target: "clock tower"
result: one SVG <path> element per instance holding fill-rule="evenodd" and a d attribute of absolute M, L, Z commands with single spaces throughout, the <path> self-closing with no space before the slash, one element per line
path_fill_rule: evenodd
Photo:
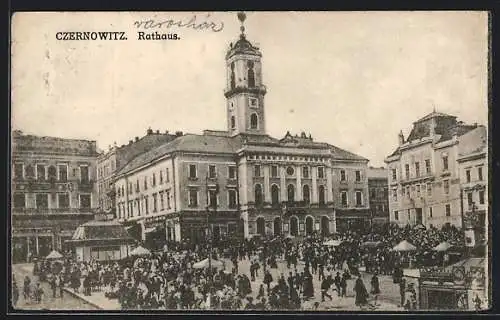
<path fill-rule="evenodd" d="M 227 78 L 225 93 L 227 107 L 227 123 L 229 133 L 233 136 L 241 133 L 254 134 L 265 134 L 264 97 L 266 93 L 266 89 L 262 82 L 261 60 L 262 56 L 260 50 L 246 39 L 244 24 L 246 17 L 245 13 L 241 12 L 237 16 L 241 23 L 241 33 L 239 39 L 235 44 L 231 43 L 225 59 L 226 60 Z"/>

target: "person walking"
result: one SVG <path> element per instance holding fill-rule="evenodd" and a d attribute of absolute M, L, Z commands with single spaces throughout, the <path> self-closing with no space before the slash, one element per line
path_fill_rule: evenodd
<path fill-rule="evenodd" d="M 356 306 L 360 306 L 361 307 L 367 304 L 368 293 L 361 277 L 361 275 L 359 275 L 357 280 L 356 281 L 354 289 L 356 295 L 355 298 L 355 302 Z"/>
<path fill-rule="evenodd" d="M 335 278 L 334 277 L 334 282 L 338 296 L 340 297 L 341 295 L 341 282 L 342 280 L 339 272 L 337 272 Z"/>
<path fill-rule="evenodd" d="M 342 297 L 346 297 L 347 281 L 348 278 L 345 273 L 342 277 L 340 282 L 341 292 L 340 296 Z"/>
<path fill-rule="evenodd" d="M 375 298 L 375 306 L 377 303 L 378 295 L 380 294 L 380 290 L 379 281 L 377 274 L 378 273 L 374 273 L 371 279 L 371 292 L 374 296 Z"/>
<path fill-rule="evenodd" d="M 24 280 L 23 291 L 23 296 L 25 301 L 27 301 L 30 297 L 31 291 L 30 293 L 31 278 L 30 280 L 29 276 L 26 276 Z"/>
<path fill-rule="evenodd" d="M 58 284 L 59 292 L 61 300 L 62 298 L 63 300 L 64 290 L 64 282 L 62 277 L 60 276 L 57 278 L 59 279 Z"/>
<path fill-rule="evenodd" d="M 400 306 L 403 307 L 404 307 L 405 303 L 405 299 L 406 285 L 406 280 L 403 278 L 402 277 L 399 281 L 400 297 Z"/>
<path fill-rule="evenodd" d="M 329 294 L 328 293 L 329 288 L 330 290 L 331 282 L 331 278 L 324 278 L 321 283 L 321 298 L 323 303 L 325 300 L 325 296 L 329 298 L 331 302 L 333 300 L 332 296 Z"/>
<path fill-rule="evenodd" d="M 270 274 L 269 270 L 267 270 L 265 271 L 264 280 L 265 285 L 266 283 L 267 289 L 269 292 L 270 290 L 270 285 L 273 280 L 271 273 Z"/>
<path fill-rule="evenodd" d="M 12 302 L 14 308 L 17 304 L 19 297 L 19 289 L 16 281 L 14 277 L 13 281 L 12 290 L 13 288 L 13 293 Z"/>

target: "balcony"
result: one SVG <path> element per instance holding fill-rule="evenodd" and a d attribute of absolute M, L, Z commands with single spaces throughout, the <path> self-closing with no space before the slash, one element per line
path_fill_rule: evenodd
<path fill-rule="evenodd" d="M 88 208 L 12 208 L 12 213 L 15 215 L 44 215 L 65 214 L 94 214 L 96 209 Z"/>
<path fill-rule="evenodd" d="M 248 92 L 258 94 L 264 94 L 268 91 L 265 85 L 261 85 L 259 86 L 252 87 L 242 86 L 236 86 L 233 88 L 228 89 L 224 91 L 224 94 L 226 98 L 238 93 L 244 93 Z"/>
<path fill-rule="evenodd" d="M 427 181 L 431 181 L 435 179 L 434 175 L 425 173 L 427 174 L 420 175 L 415 177 L 411 177 L 405 178 L 400 180 L 400 183 L 403 185 L 421 182 Z"/>

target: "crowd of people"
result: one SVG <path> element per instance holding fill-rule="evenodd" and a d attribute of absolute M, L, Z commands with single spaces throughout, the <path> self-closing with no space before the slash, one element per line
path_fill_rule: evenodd
<path fill-rule="evenodd" d="M 369 235 L 351 232 L 336 235 L 337 245 L 331 246 L 325 245 L 325 239 L 318 236 L 309 237 L 300 241 L 290 238 L 235 240 L 221 241 L 211 254 L 212 261 L 218 261 L 217 268 L 196 268 L 194 264 L 209 257 L 208 247 L 184 243 L 168 243 L 163 250 L 144 256 L 134 256 L 118 261 L 77 261 L 72 257 L 66 257 L 59 263 L 45 261 L 35 262 L 34 274 L 39 276 L 40 280 L 50 282 L 54 297 L 58 294 L 62 297 L 64 285 L 87 296 L 97 291 L 102 292 L 106 298 L 117 300 L 122 309 L 209 309 L 248 310 L 297 310 L 305 308 L 308 301 L 312 301 L 310 308 L 318 308 L 319 302 L 314 299 L 317 289 L 321 296 L 321 300 L 347 297 L 348 281 L 352 279 L 356 305 L 362 307 L 368 304 L 370 294 L 376 299 L 381 293 L 378 275 L 398 273 L 408 257 L 390 249 L 403 239 L 416 245 L 417 249 L 408 256 L 419 264 L 424 264 L 423 255 L 443 240 L 453 244 L 460 244 L 462 234 L 453 228 L 421 230 L 389 226 L 383 230 Z M 398 278 L 401 295 L 401 307 L 415 308 L 414 290 Z M 371 275 L 368 291 L 359 268 L 364 267 Z M 24 296 L 30 295 L 31 282 L 26 277 L 24 287 Z M 242 271 L 241 262 L 249 263 L 249 275 Z M 319 281 L 319 288 L 314 287 L 314 277 Z"/>

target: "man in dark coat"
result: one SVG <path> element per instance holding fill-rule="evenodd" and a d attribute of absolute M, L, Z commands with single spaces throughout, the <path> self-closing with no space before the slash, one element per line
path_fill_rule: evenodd
<path fill-rule="evenodd" d="M 312 280 L 312 276 L 309 271 L 309 270 L 306 269 L 306 272 L 304 273 L 303 284 L 303 295 L 306 300 L 311 298 L 314 297 L 314 289 Z"/>
<path fill-rule="evenodd" d="M 338 296 L 341 296 L 341 282 L 342 280 L 339 272 L 337 272 L 335 277 L 334 282 L 337 292 Z"/>
<path fill-rule="evenodd" d="M 356 295 L 355 300 L 355 304 L 358 306 L 362 306 L 367 304 L 368 293 L 361 277 L 362 276 L 358 276 L 354 289 Z"/>
<path fill-rule="evenodd" d="M 262 281 L 266 284 L 268 292 L 270 289 L 270 285 L 273 280 L 271 273 L 270 274 L 269 270 L 266 270 L 265 273 L 264 277 L 264 281 Z"/>
<path fill-rule="evenodd" d="M 377 274 L 378 273 L 374 273 L 371 279 L 371 286 L 372 288 L 371 293 L 376 295 L 379 294 L 380 294 L 379 280 Z"/>
<path fill-rule="evenodd" d="M 292 295 L 292 291 L 295 287 L 294 286 L 294 278 L 291 271 L 290 273 L 289 271 L 289 275 L 287 279 L 289 290 L 289 294 L 291 298 Z"/>
<path fill-rule="evenodd" d="M 347 296 L 346 295 L 347 281 L 348 278 L 345 273 L 342 277 L 340 282 L 341 292 L 340 296 L 343 297 Z"/>
<path fill-rule="evenodd" d="M 400 295 L 401 306 L 404 306 L 405 301 L 406 283 L 405 279 L 403 278 L 402 277 L 399 281 Z"/>
<path fill-rule="evenodd" d="M 321 283 L 321 298 L 323 303 L 325 300 L 325 296 L 326 296 L 332 300 L 333 300 L 332 296 L 328 294 L 328 290 L 330 289 L 332 278 L 331 280 L 331 276 L 328 276 L 328 278 L 324 278 Z"/>

